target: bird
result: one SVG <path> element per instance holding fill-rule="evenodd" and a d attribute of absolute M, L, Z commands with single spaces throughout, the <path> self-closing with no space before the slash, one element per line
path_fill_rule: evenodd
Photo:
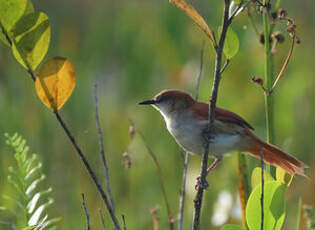
<path fill-rule="evenodd" d="M 209 151 L 208 155 L 215 158 L 214 163 L 207 169 L 207 175 L 220 162 L 224 155 L 234 151 L 237 151 L 248 154 L 257 158 L 261 157 L 261 150 L 263 153 L 263 158 L 264 162 L 283 169 L 287 172 L 292 175 L 298 174 L 307 177 L 303 170 L 309 167 L 304 163 L 293 156 L 283 151 L 277 147 L 264 141 L 253 133 L 254 128 L 240 116 L 228 110 L 219 107 L 215 107 L 213 129 L 209 131 L 214 135 L 210 138 Z M 140 102 L 139 105 L 152 105 L 163 117 L 165 121 L 167 129 L 174 138 L 177 143 L 186 151 L 195 155 L 200 155 L 204 154 L 206 145 L 208 140 L 204 136 L 209 123 L 208 117 L 209 109 L 209 104 L 197 101 L 188 94 L 182 91 L 176 90 L 163 90 L 151 99 Z M 196 186 L 200 184 L 199 180 Z"/>

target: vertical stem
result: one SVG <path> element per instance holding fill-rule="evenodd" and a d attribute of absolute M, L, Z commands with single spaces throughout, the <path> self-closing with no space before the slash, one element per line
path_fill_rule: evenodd
<path fill-rule="evenodd" d="M 190 153 L 186 152 L 185 157 L 185 159 L 183 171 L 183 181 L 181 193 L 180 198 L 179 213 L 179 217 L 178 230 L 182 230 L 183 226 L 184 212 L 185 201 L 186 191 L 186 183 L 187 175 L 189 160 L 189 154 Z M 203 67 L 203 63 L 204 49 L 205 41 L 203 41 L 202 44 L 200 52 L 200 65 L 199 74 L 198 74 L 196 87 L 195 94 L 195 100 L 197 101 L 199 96 L 199 92 L 200 84 L 202 73 Z"/>
<path fill-rule="evenodd" d="M 260 199 L 261 211 L 261 217 L 260 230 L 263 230 L 264 228 L 264 166 L 263 153 L 262 146 L 260 151 L 261 159 L 261 189 L 261 195 Z"/>
<path fill-rule="evenodd" d="M 297 217 L 296 230 L 300 230 L 301 220 L 302 203 L 302 200 L 300 196 L 298 203 Z"/>
<path fill-rule="evenodd" d="M 242 215 L 242 225 L 245 230 L 249 229 L 248 228 L 246 222 L 246 207 L 247 201 L 249 197 L 250 193 L 250 189 L 249 185 L 248 174 L 246 158 L 244 154 L 238 153 L 238 169 L 239 185 L 239 189 Z"/>
<path fill-rule="evenodd" d="M 186 187 L 187 173 L 189 161 L 189 154 L 190 153 L 186 152 L 185 157 L 185 159 L 183 171 L 183 177 L 182 181 L 183 181 L 182 189 L 179 204 L 180 204 L 179 209 L 179 217 L 178 230 L 182 230 L 183 226 L 184 210 L 185 205 Z"/>
<path fill-rule="evenodd" d="M 266 8 L 265 7 L 263 15 L 264 35 L 264 39 L 265 61 L 265 78 L 266 88 L 268 92 L 272 88 L 273 82 L 273 59 L 271 51 L 271 40 L 270 42 L 271 35 L 271 31 L 269 22 L 268 17 L 268 9 Z M 265 94 L 265 102 L 266 122 L 267 142 L 273 144 L 274 144 L 274 122 L 273 118 L 274 106 L 274 101 L 273 94 Z M 275 167 L 271 166 L 270 171 L 271 175 L 275 178 Z M 267 4 L 267 0 L 264 0 L 263 3 L 264 5 Z"/>
<path fill-rule="evenodd" d="M 202 157 L 201 173 L 200 180 L 200 185 L 197 192 L 194 202 L 194 212 L 193 223 L 192 230 L 200 230 L 200 220 L 203 195 L 204 190 L 206 187 L 206 178 L 207 172 L 208 156 L 210 144 L 210 138 L 214 135 L 213 131 L 214 117 L 215 110 L 219 84 L 221 79 L 221 70 L 222 54 L 227 30 L 233 18 L 229 19 L 229 12 L 230 0 L 225 0 L 224 14 L 223 18 L 222 27 L 219 44 L 216 48 L 216 55 L 214 77 L 214 81 L 210 100 L 209 111 L 209 119 L 208 117 L 209 123 L 206 131 L 207 137 L 206 144 L 204 153 Z"/>

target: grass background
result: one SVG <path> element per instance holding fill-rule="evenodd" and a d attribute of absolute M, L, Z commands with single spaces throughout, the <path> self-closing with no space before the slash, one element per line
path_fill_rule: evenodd
<path fill-rule="evenodd" d="M 128 229 L 153 229 L 151 209 L 159 205 L 160 229 L 167 229 L 167 218 L 157 174 L 152 161 L 138 135 L 131 143 L 128 133 L 129 125 L 128 118 L 132 119 L 145 136 L 161 165 L 165 180 L 166 189 L 173 214 L 177 215 L 182 168 L 184 159 L 180 149 L 168 133 L 160 115 L 151 108 L 144 108 L 137 105 L 139 101 L 150 98 L 161 90 L 174 88 L 193 93 L 199 68 L 200 47 L 203 40 L 207 40 L 203 33 L 181 12 L 166 1 L 146 0 L 86 1 L 80 0 L 58 1 L 45 1 L 33 0 L 35 8 L 46 13 L 49 17 L 52 29 L 51 45 L 45 60 L 58 55 L 69 58 L 74 65 L 77 77 L 77 87 L 61 112 L 98 175 L 102 177 L 103 169 L 100 163 L 93 97 L 93 84 L 98 84 L 101 121 L 105 139 L 105 144 L 117 213 L 126 215 Z M 32 150 L 40 155 L 48 183 L 54 188 L 55 205 L 50 209 L 51 215 L 63 217 L 59 229 L 85 229 L 84 211 L 81 206 L 81 193 L 85 193 L 93 229 L 101 229 L 101 224 L 97 209 L 102 208 L 105 213 L 107 228 L 111 228 L 111 222 L 86 171 L 76 155 L 72 146 L 50 112 L 38 99 L 32 82 L 23 68 L 18 64 L 5 45 L 0 45 L 0 134 L 6 132 L 11 133 L 18 132 L 26 138 Z M 314 147 L 315 109 L 313 105 L 315 97 L 314 48 L 313 43 L 315 23 L 313 2 L 307 0 L 283 2 L 283 7 L 296 22 L 298 34 L 302 42 L 296 48 L 286 73 L 275 93 L 275 120 L 276 142 L 279 147 L 293 154 L 314 168 L 315 164 Z M 238 113 L 254 126 L 258 135 L 265 138 L 264 100 L 262 91 L 249 80 L 254 76 L 263 76 L 264 63 L 263 50 L 244 12 L 237 17 L 232 26 L 240 40 L 240 51 L 232 60 L 224 74 L 219 93 L 218 105 Z M 211 186 L 206 192 L 200 229 L 211 229 L 211 218 L 214 211 L 214 203 L 223 189 L 229 191 L 235 204 L 237 199 L 237 158 L 235 154 L 226 158 L 209 177 Z M 315 204 L 314 183 L 297 176 L 287 192 L 287 216 L 284 229 L 294 229 L 298 199 L 301 195 L 304 203 Z M 221 1 L 195 1 L 191 2 L 215 31 L 220 23 L 223 5 Z M 195 178 L 199 172 L 200 157 L 192 157 L 189 169 L 184 228 L 189 230 L 192 217 Z M 204 68 L 200 91 L 200 100 L 207 101 L 210 94 L 214 64 L 214 53 L 208 40 L 205 47 Z M 4 137 L 0 135 L 0 194 L 4 194 L 8 189 L 6 182 L 7 167 L 12 163 L 13 156 L 4 143 Z M 280 45 L 275 60 L 277 73 L 290 47 L 288 36 L 286 42 Z M 127 149 L 132 159 L 132 166 L 128 170 L 124 168 L 122 155 Z M 257 160 L 248 157 L 251 167 L 260 164 Z M 229 214 L 229 223 L 239 223 L 238 219 Z M 262 30 L 257 16 L 258 28 Z"/>

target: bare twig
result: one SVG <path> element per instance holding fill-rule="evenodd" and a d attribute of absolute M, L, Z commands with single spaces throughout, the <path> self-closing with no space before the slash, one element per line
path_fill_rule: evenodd
<path fill-rule="evenodd" d="M 98 190 L 107 208 L 115 226 L 116 230 L 120 230 L 121 228 L 118 221 L 116 216 L 113 211 L 110 201 L 109 201 L 105 192 L 97 178 L 96 175 L 87 160 L 70 131 L 62 119 L 58 112 L 55 112 L 56 117 L 58 121 L 66 133 L 73 145 L 75 149 L 87 170 Z"/>
<path fill-rule="evenodd" d="M 293 36 L 292 41 L 291 47 L 289 51 L 289 53 L 280 72 L 279 73 L 272 87 L 269 92 L 269 94 L 271 94 L 277 85 L 277 84 L 283 75 L 285 71 L 287 68 L 289 62 L 292 55 L 293 49 L 294 49 L 295 39 L 297 37 Z"/>
<path fill-rule="evenodd" d="M 126 216 L 122 215 L 123 225 L 123 229 L 126 230 L 127 229 L 126 224 L 125 217 Z"/>
<path fill-rule="evenodd" d="M 74 147 L 76 151 L 87 170 L 89 174 L 97 188 L 109 212 L 113 222 L 116 230 L 121 230 L 119 223 L 112 209 L 110 202 L 109 202 L 106 194 L 99 182 L 95 174 L 82 151 L 66 124 L 63 120 L 58 112 L 59 111 L 54 111 L 57 120 L 67 135 Z M 26 60 L 24 60 L 26 65 L 28 68 L 27 72 L 28 72 L 31 77 L 31 79 L 35 82 L 36 78 L 34 73 L 30 67 L 30 66 Z M 1 26 L 3 31 L 8 40 L 9 37 L 5 29 Z"/>
<path fill-rule="evenodd" d="M 261 209 L 261 230 L 265 229 L 264 228 L 264 165 L 263 154 L 263 150 L 262 146 L 260 151 L 261 159 L 261 195 L 260 199 Z"/>
<path fill-rule="evenodd" d="M 178 230 L 182 230 L 183 226 L 184 212 L 185 201 L 186 191 L 186 185 L 187 175 L 189 160 L 189 153 L 187 152 L 186 151 L 184 164 L 183 171 L 182 187 L 181 191 L 179 203 L 179 217 Z"/>
<path fill-rule="evenodd" d="M 228 27 L 233 20 L 229 20 L 229 10 L 230 0 L 225 0 L 224 14 L 223 18 L 221 35 L 220 37 L 219 44 L 216 50 L 216 57 L 214 78 L 214 82 L 212 90 L 211 99 L 210 97 L 209 115 L 208 120 L 209 118 L 209 123 L 206 132 L 207 136 L 206 141 L 205 151 L 202 158 L 201 174 L 200 179 L 200 185 L 197 192 L 196 197 L 194 201 L 194 207 L 195 209 L 193 221 L 193 230 L 197 230 L 200 229 L 200 216 L 202 204 L 203 193 L 207 183 L 206 180 L 207 173 L 208 155 L 211 136 L 213 136 L 213 132 L 214 114 L 215 110 L 219 84 L 221 79 L 221 65 L 223 48 L 225 40 Z"/>
<path fill-rule="evenodd" d="M 10 38 L 3 25 L 0 20 L 0 25 L 2 33 L 4 34 L 6 39 L 10 46 L 12 46 L 12 42 Z"/>
<path fill-rule="evenodd" d="M 182 230 L 183 226 L 184 210 L 185 203 L 186 189 L 186 185 L 187 175 L 189 160 L 189 154 L 190 153 L 186 152 L 185 157 L 185 162 L 184 160 L 182 187 L 180 196 L 179 207 L 179 217 L 178 230 Z M 203 62 L 204 50 L 205 41 L 203 41 L 201 46 L 200 55 L 200 66 L 199 73 L 197 78 L 197 82 L 195 92 L 195 100 L 198 100 L 199 94 L 200 83 L 202 75 L 203 66 Z"/>
<path fill-rule="evenodd" d="M 148 144 L 144 136 L 141 131 L 136 128 L 136 131 L 139 135 L 145 146 L 155 165 L 158 172 L 158 174 L 162 191 L 167 211 L 170 230 L 173 230 L 174 228 L 174 218 L 171 211 L 168 200 L 164 184 L 164 182 L 161 168 L 159 164 L 156 156 Z M 136 127 L 134 123 L 130 120 L 131 125 L 135 127 Z"/>
<path fill-rule="evenodd" d="M 86 205 L 84 194 L 85 193 L 80 194 L 82 195 L 82 206 L 83 206 L 86 218 L 87 230 L 90 230 L 90 220 Z"/>
<path fill-rule="evenodd" d="M 230 59 L 226 59 L 224 64 L 220 72 L 221 75 L 229 64 L 230 63 Z"/>
<path fill-rule="evenodd" d="M 101 158 L 103 163 L 104 172 L 105 180 L 105 184 L 106 188 L 111 204 L 113 212 L 115 215 L 114 201 L 111 190 L 110 186 L 109 175 L 109 168 L 108 168 L 106 159 L 105 154 L 103 142 L 103 133 L 100 124 L 98 106 L 97 88 L 97 84 L 95 84 L 94 87 L 94 91 L 95 107 L 95 111 L 96 123 L 98 132 L 100 149 Z"/>
<path fill-rule="evenodd" d="M 104 217 L 102 213 L 101 209 L 99 209 L 99 213 L 102 224 L 103 230 L 106 230 L 105 222 Z"/>

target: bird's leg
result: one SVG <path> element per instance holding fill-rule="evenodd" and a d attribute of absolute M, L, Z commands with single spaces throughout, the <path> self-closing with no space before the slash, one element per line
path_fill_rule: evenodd
<path fill-rule="evenodd" d="M 207 177 L 210 173 L 217 165 L 222 159 L 222 157 L 220 156 L 218 157 L 216 157 L 214 161 L 207 170 L 207 175 L 206 175 Z M 205 189 L 209 186 L 209 182 L 208 184 L 207 179 L 205 184 L 201 184 L 201 178 L 199 175 L 196 180 L 197 180 L 195 187 L 196 190 L 198 190 L 199 186 L 202 186 L 204 190 Z"/>

